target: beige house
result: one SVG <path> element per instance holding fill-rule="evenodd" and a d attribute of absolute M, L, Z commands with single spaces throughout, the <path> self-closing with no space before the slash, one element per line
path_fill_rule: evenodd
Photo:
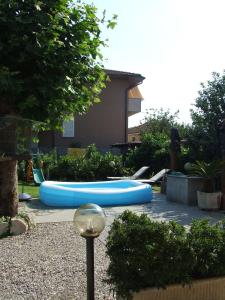
<path fill-rule="evenodd" d="M 87 114 L 75 116 L 71 121 L 64 122 L 63 126 L 64 130 L 63 133 L 53 132 L 45 132 L 40 135 L 39 148 L 43 151 L 49 151 L 50 149 L 55 147 L 59 153 L 66 153 L 68 148 L 78 146 L 84 148 L 93 143 L 101 150 L 104 151 L 109 150 L 111 145 L 117 143 L 126 143 L 128 140 L 128 117 L 141 111 L 141 102 L 143 98 L 137 86 L 142 83 L 145 78 L 140 74 L 110 70 L 105 70 L 110 79 L 100 96 L 101 102 L 92 106 L 91 107 Z"/>
<path fill-rule="evenodd" d="M 142 131 L 143 133 L 146 129 L 146 124 L 141 124 L 141 125 L 133 127 L 128 129 L 128 142 L 139 142 L 141 141 L 141 137 Z"/>

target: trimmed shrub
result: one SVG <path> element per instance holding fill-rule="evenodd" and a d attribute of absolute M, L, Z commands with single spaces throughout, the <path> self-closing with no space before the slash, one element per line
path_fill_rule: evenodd
<path fill-rule="evenodd" d="M 225 275 L 225 236 L 224 223 L 210 226 L 208 220 L 194 221 L 189 232 L 181 225 L 173 221 L 168 223 L 152 221 L 144 214 L 139 216 L 129 211 L 125 211 L 115 220 L 111 226 L 107 240 L 107 254 L 111 260 L 107 271 L 108 275 L 107 283 L 111 284 L 115 292 L 119 295 L 129 299 L 131 292 L 137 292 L 141 289 L 152 287 L 164 288 L 169 284 L 173 284 L 178 283 L 183 284 L 190 283 L 193 278 L 201 278 L 221 275 Z"/>
<path fill-rule="evenodd" d="M 216 224 L 212 226 L 206 218 L 202 220 L 195 220 L 192 224 L 189 232 L 187 237 L 190 247 L 194 254 L 195 262 L 193 266 L 192 273 L 192 278 L 206 278 L 225 275 L 225 221 Z"/>

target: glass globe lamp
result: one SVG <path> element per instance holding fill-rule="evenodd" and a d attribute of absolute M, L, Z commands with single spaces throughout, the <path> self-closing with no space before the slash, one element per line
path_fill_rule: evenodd
<path fill-rule="evenodd" d="M 105 219 L 106 217 L 104 212 L 102 208 L 96 204 L 88 203 L 89 204 L 81 205 L 75 212 L 73 221 L 76 228 L 79 233 L 82 237 L 91 237 L 93 238 L 98 237 L 105 227 Z"/>

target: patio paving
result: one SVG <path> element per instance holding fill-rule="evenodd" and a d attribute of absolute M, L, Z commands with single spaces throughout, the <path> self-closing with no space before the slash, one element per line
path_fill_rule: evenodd
<path fill-rule="evenodd" d="M 167 201 L 165 195 L 158 193 L 154 193 L 153 199 L 151 203 L 144 204 L 140 205 L 120 206 L 110 207 L 105 207 L 104 210 L 106 214 L 106 229 L 101 236 L 101 240 L 104 241 L 107 235 L 108 230 L 110 225 L 116 217 L 124 211 L 128 209 L 134 212 L 139 214 L 144 213 L 148 215 L 151 219 L 162 221 L 167 221 L 174 220 L 180 223 L 185 226 L 189 226 L 193 219 L 205 218 L 209 218 L 210 222 L 214 223 L 225 218 L 225 212 L 220 210 L 221 211 L 205 211 L 201 210 L 196 206 L 188 206 L 184 204 L 175 202 Z M 32 201 L 20 203 L 20 209 L 28 213 L 34 221 L 35 223 L 64 222 L 69 222 L 73 220 L 74 213 L 76 209 L 72 208 L 65 208 L 49 207 L 43 204 L 37 199 L 33 199 Z"/>

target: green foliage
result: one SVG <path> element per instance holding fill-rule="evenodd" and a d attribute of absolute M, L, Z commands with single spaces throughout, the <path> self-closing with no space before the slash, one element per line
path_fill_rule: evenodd
<path fill-rule="evenodd" d="M 39 1 L 34 0 L 18 1 L 0 1 L 0 29 L 1 33 L 0 42 L 1 53 L 0 62 L 1 113 L 16 113 L 26 118 L 46 122 L 48 127 L 57 128 L 62 125 L 62 121 L 68 118 L 71 114 L 84 112 L 90 105 L 98 100 L 98 96 L 105 84 L 106 76 L 103 70 L 101 50 L 106 44 L 102 38 L 100 28 L 103 24 L 109 28 L 113 28 L 116 23 L 116 16 L 112 16 L 112 20 L 105 21 L 105 17 L 97 18 L 97 8 L 92 4 L 86 4 L 81 1 L 61 0 Z"/>
<path fill-rule="evenodd" d="M 18 164 L 18 179 L 22 181 L 26 180 L 25 179 L 26 165 L 26 161 L 22 160 L 24 161 L 19 161 Z"/>
<path fill-rule="evenodd" d="M 198 134 L 195 127 L 187 125 L 186 130 L 184 137 L 184 138 L 186 141 L 186 142 L 183 148 L 184 148 L 185 153 L 182 158 L 183 160 L 183 164 L 186 162 L 193 162 L 197 160 L 205 160 L 209 159 L 209 155 L 208 154 L 204 152 L 204 147 L 202 147 L 201 142 L 202 144 L 201 138 Z"/>
<path fill-rule="evenodd" d="M 225 247 L 225 222 L 219 223 L 214 225 L 210 225 L 208 220 L 204 219 L 193 222 L 189 232 L 187 238 L 191 248 L 194 254 L 194 258 L 195 262 L 193 265 L 192 276 L 194 278 L 204 278 L 216 276 L 220 276 L 225 275 L 225 259 L 224 255 Z"/>
<path fill-rule="evenodd" d="M 184 227 L 174 222 L 167 223 L 161 223 L 152 221 L 144 214 L 139 216 L 129 211 L 126 211 L 116 219 L 115 219 L 111 227 L 107 241 L 107 254 L 111 260 L 108 269 L 108 283 L 112 284 L 119 295 L 124 296 L 128 296 L 131 291 L 135 292 L 143 288 L 150 287 L 164 287 L 168 284 L 173 283 L 185 283 L 191 280 L 190 274 L 193 262 L 193 255 L 191 249 L 189 248 Z"/>
<path fill-rule="evenodd" d="M 144 214 L 139 216 L 129 211 L 125 211 L 115 220 L 111 226 L 107 240 L 107 254 L 110 259 L 107 282 L 112 285 L 115 292 L 119 295 L 129 299 L 131 292 L 139 291 L 141 289 L 151 287 L 164 287 L 169 284 L 178 283 L 184 284 L 191 282 L 192 279 L 209 277 L 221 275 L 225 275 L 225 260 L 224 256 L 225 246 L 225 223 L 210 226 L 208 220 L 199 220 L 193 222 L 189 233 L 184 227 L 175 222 L 171 222 L 167 223 L 152 221 Z"/>
<path fill-rule="evenodd" d="M 154 134 L 163 133 L 169 137 L 170 135 L 170 131 L 172 127 L 176 127 L 179 130 L 180 134 L 184 134 L 186 126 L 185 125 L 178 122 L 179 116 L 178 117 L 179 112 L 180 111 L 178 111 L 173 114 L 172 115 L 169 109 L 165 110 L 162 108 L 159 109 L 151 109 L 147 110 L 147 112 L 146 116 L 144 120 L 145 128 L 146 131 Z"/>
<path fill-rule="evenodd" d="M 203 161 L 195 161 L 197 162 L 191 164 L 191 167 L 189 171 L 192 175 L 195 175 L 203 177 L 206 179 L 205 187 L 205 191 L 208 192 L 215 192 L 216 190 L 216 182 L 215 180 L 221 175 L 222 171 L 225 166 L 225 161 L 219 160 L 214 160 L 216 161 L 208 162 L 210 163 Z"/>
<path fill-rule="evenodd" d="M 225 161 L 217 160 L 213 161 L 208 163 L 204 161 L 196 161 L 196 162 L 191 164 L 191 167 L 190 172 L 195 175 L 201 176 L 205 178 L 214 178 L 220 175 L 225 165 Z"/>
<path fill-rule="evenodd" d="M 33 155 L 32 161 L 33 163 L 33 168 L 37 169 L 42 168 L 43 161 L 42 159 L 43 155 L 39 153 L 35 154 L 37 155 Z"/>
<path fill-rule="evenodd" d="M 160 133 L 154 134 L 150 132 L 142 133 L 142 144 L 134 149 L 129 151 L 126 156 L 125 163 L 128 167 L 132 167 L 136 169 L 146 165 L 150 166 L 150 173 L 156 172 L 160 170 L 169 166 L 169 139 L 164 133 Z"/>
<path fill-rule="evenodd" d="M 222 125 L 225 118 L 225 104 L 224 100 L 225 94 L 225 72 L 222 74 L 216 73 L 212 73 L 212 79 L 206 82 L 201 84 L 202 89 L 199 93 L 199 95 L 195 102 L 195 109 L 193 109 L 191 113 L 193 124 L 193 128 L 192 133 L 189 137 L 190 142 L 196 147 L 198 152 L 201 151 L 203 154 L 202 159 L 207 160 L 218 159 L 218 157 L 221 157 L 220 138 L 221 133 L 220 130 Z"/>
<path fill-rule="evenodd" d="M 95 145 L 90 145 L 87 150 L 84 156 L 80 157 L 75 157 L 67 155 L 58 158 L 57 163 L 53 163 L 49 165 L 49 169 L 50 179 L 72 181 L 86 181 L 103 180 L 107 178 L 107 176 L 116 176 L 127 175 L 128 171 L 124 168 L 121 156 L 115 155 L 109 152 L 102 154 L 96 149 Z"/>
<path fill-rule="evenodd" d="M 46 179 L 49 179 L 50 177 L 50 170 L 54 169 L 57 165 L 58 158 L 57 155 L 56 149 L 53 149 L 52 151 L 47 154 L 41 154 L 38 155 L 33 159 L 34 167 L 36 166 L 36 168 L 42 168 Z"/>
<path fill-rule="evenodd" d="M 2 216 L 1 218 L 0 216 L 0 223 L 8 223 L 10 219 L 10 218 L 6 216 Z"/>
<path fill-rule="evenodd" d="M 169 110 L 165 110 L 161 108 L 159 109 L 149 109 L 143 123 L 143 129 L 141 137 L 142 142 L 141 146 L 129 152 L 126 158 L 126 164 L 130 167 L 137 169 L 144 165 L 150 165 L 150 172 L 154 173 L 164 168 L 169 168 L 170 160 L 170 148 L 169 150 L 171 129 L 176 126 L 181 136 L 185 136 L 188 130 L 188 125 L 178 123 L 178 111 L 173 114 L 171 114 Z M 187 153 L 185 153 L 185 157 L 188 157 Z M 188 158 L 183 158 L 186 159 L 188 160 Z"/>

